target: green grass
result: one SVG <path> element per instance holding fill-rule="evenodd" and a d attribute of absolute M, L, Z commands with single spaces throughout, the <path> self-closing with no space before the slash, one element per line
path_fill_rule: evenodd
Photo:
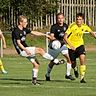
<path fill-rule="evenodd" d="M 17 56 L 5 56 L 2 60 L 6 69 L 7 71 L 8 69 L 8 74 L 1 74 L 0 72 L 0 96 L 96 96 L 96 52 L 87 52 L 87 56 L 86 57 L 87 61 L 86 62 L 87 66 L 87 70 L 86 77 L 87 83 L 85 84 L 80 84 L 79 78 L 74 81 L 67 80 L 64 78 L 66 69 L 65 65 L 62 65 L 54 66 L 51 76 L 51 81 L 49 82 L 45 81 L 45 77 L 44 76 L 46 72 L 46 68 L 49 61 L 44 59 L 40 56 L 39 59 L 40 65 L 41 63 L 40 68 L 38 76 L 38 80 L 43 84 L 39 86 L 35 86 L 31 84 L 31 76 L 32 66 L 28 60 L 24 58 Z M 73 69 L 71 73 L 73 74 Z"/>

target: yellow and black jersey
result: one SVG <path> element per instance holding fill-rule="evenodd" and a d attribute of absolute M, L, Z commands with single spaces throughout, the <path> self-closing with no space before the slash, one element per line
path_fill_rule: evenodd
<path fill-rule="evenodd" d="M 80 27 L 76 25 L 78 24 L 74 23 L 76 22 L 72 23 L 71 23 L 66 32 L 68 35 L 68 40 L 72 46 L 74 46 L 76 48 L 82 45 L 84 45 L 83 34 L 85 32 L 92 32 L 92 31 L 89 26 L 85 25 L 87 24 L 82 24 Z M 68 47 L 69 47 L 69 46 L 68 45 Z"/>

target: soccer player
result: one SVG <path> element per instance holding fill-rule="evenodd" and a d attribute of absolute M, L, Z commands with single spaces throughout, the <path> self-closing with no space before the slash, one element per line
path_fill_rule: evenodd
<path fill-rule="evenodd" d="M 0 32 L 0 38 L 2 39 L 3 43 L 3 47 L 5 50 L 6 46 L 6 43 L 4 35 L 3 36 L 1 29 Z M 5 70 L 2 62 L 0 58 L 0 69 L 3 74 L 7 74 L 8 72 Z"/>
<path fill-rule="evenodd" d="M 58 57 L 59 53 L 62 53 L 64 57 L 65 57 L 67 62 L 66 66 L 67 70 L 65 77 L 66 79 L 75 80 L 70 73 L 71 69 L 71 63 L 68 53 L 68 48 L 67 48 L 63 39 L 64 39 L 64 35 L 66 30 L 67 30 L 68 26 L 65 22 L 64 24 L 64 18 L 65 20 L 64 15 L 63 13 L 58 13 L 56 17 L 56 21 L 57 21 L 55 25 L 54 23 L 51 27 L 50 32 L 50 38 L 49 36 L 50 41 L 48 49 L 48 53 L 52 55 L 54 58 L 54 59 Z M 52 60 L 48 65 L 47 70 L 45 77 L 46 77 L 46 81 L 50 81 L 50 76 L 53 66 L 56 65 Z M 61 47 L 56 50 L 53 48 L 52 47 L 52 43 L 56 40 L 57 40 L 61 43 Z"/>
<path fill-rule="evenodd" d="M 32 82 L 35 86 L 36 85 L 38 84 L 37 79 L 38 71 L 39 67 L 39 63 L 35 56 L 36 54 L 40 54 L 41 55 L 45 58 L 51 60 L 55 59 L 50 55 L 48 53 L 44 53 L 46 52 L 41 48 L 37 47 L 32 46 L 34 47 L 28 47 L 28 46 L 25 41 L 26 39 L 26 35 L 30 33 L 37 36 L 46 36 L 48 35 L 35 31 L 30 31 L 27 27 L 26 29 L 27 23 L 27 18 L 25 16 L 21 15 L 20 15 L 18 19 L 18 26 L 15 28 L 14 29 L 12 32 L 12 40 L 15 47 L 18 53 L 18 55 L 19 53 L 21 57 L 22 56 L 28 58 L 31 63 L 33 64 L 33 68 L 32 73 L 33 74 L 32 77 Z M 52 62 L 59 63 L 59 61 L 60 60 L 56 59 Z"/>
<path fill-rule="evenodd" d="M 85 31 L 89 32 L 92 36 L 96 38 L 96 36 L 92 30 L 89 28 L 91 27 L 89 27 L 85 24 L 84 23 L 84 14 L 80 13 L 79 12 L 76 16 L 76 22 L 74 22 L 71 24 L 70 25 L 68 28 L 68 29 L 65 33 L 65 34 L 64 38 L 67 44 L 69 52 L 69 56 L 71 60 L 72 64 L 72 68 L 74 69 L 74 73 L 77 78 L 78 76 L 78 71 L 76 65 L 76 58 L 79 58 L 80 62 L 80 82 L 82 83 L 86 83 L 85 78 L 84 80 L 86 70 L 85 59 L 85 50 L 83 38 L 83 35 Z"/>

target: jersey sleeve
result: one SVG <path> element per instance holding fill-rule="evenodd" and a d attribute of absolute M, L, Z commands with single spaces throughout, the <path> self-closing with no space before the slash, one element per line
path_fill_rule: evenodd
<path fill-rule="evenodd" d="M 20 35 L 18 31 L 16 30 L 12 33 L 14 34 L 14 38 L 17 40 L 21 39 L 20 38 Z"/>
<path fill-rule="evenodd" d="M 54 33 L 55 31 L 55 27 L 56 26 L 52 25 L 50 31 L 50 33 Z"/>
<path fill-rule="evenodd" d="M 76 25 L 74 21 L 73 23 L 71 23 L 68 27 L 68 28 L 65 33 L 67 33 L 69 36 L 71 34 L 73 29 L 74 29 L 75 25 Z"/>
<path fill-rule="evenodd" d="M 27 34 L 31 33 L 31 30 L 27 28 L 25 29 Z"/>
<path fill-rule="evenodd" d="M 88 26 L 86 24 L 86 31 L 88 32 L 92 32 L 92 29 Z"/>
<path fill-rule="evenodd" d="M 67 33 L 69 35 L 71 32 L 71 26 L 69 26 L 65 33 Z"/>

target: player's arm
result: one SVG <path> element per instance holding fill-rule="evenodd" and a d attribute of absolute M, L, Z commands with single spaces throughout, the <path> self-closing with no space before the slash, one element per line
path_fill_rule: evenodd
<path fill-rule="evenodd" d="M 4 35 L 3 36 L 1 29 L 0 31 L 0 38 L 2 39 L 3 43 L 3 48 L 6 48 L 6 43 Z"/>
<path fill-rule="evenodd" d="M 26 55 L 29 55 L 30 57 L 31 53 L 28 49 L 25 49 L 27 48 L 22 45 L 20 40 L 18 38 L 17 42 L 18 46 L 28 54 Z"/>
<path fill-rule="evenodd" d="M 46 34 L 36 31 L 31 31 L 31 34 L 37 36 L 46 36 Z"/>
<path fill-rule="evenodd" d="M 69 49 L 75 50 L 75 47 L 72 46 L 68 40 L 68 34 L 66 32 L 64 35 L 64 39 L 65 43 L 69 46 Z"/>
<path fill-rule="evenodd" d="M 57 38 L 54 37 L 54 33 L 51 33 L 49 36 L 50 41 L 51 40 L 55 40 Z"/>
<path fill-rule="evenodd" d="M 36 31 L 31 31 L 31 34 L 37 36 L 47 36 L 45 37 L 50 38 L 50 35 L 46 34 Z"/>
<path fill-rule="evenodd" d="M 95 32 L 91 31 L 90 33 L 96 40 L 96 36 Z"/>
<path fill-rule="evenodd" d="M 55 40 L 56 39 L 54 35 L 56 31 L 56 26 L 54 25 L 52 25 L 50 29 L 50 38 L 48 39 L 53 40 Z"/>
<path fill-rule="evenodd" d="M 96 39 L 96 35 L 95 32 L 93 32 L 89 26 L 86 26 L 86 30 Z"/>

